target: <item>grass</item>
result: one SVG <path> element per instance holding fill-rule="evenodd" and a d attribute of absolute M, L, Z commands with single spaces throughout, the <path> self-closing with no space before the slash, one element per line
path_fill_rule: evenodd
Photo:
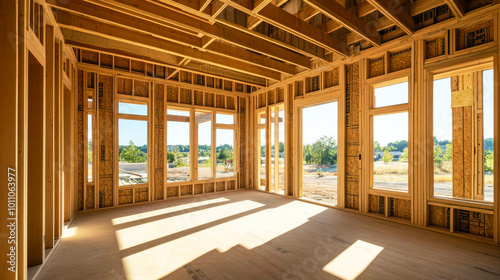
<path fill-rule="evenodd" d="M 374 169 L 374 175 L 387 175 L 391 174 L 398 175 L 408 175 L 408 164 L 406 163 L 390 163 L 386 164 L 375 164 Z"/>

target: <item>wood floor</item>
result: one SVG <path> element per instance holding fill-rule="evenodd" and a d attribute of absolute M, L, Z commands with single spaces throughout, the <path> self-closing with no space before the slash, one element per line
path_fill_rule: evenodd
<path fill-rule="evenodd" d="M 201 279 L 421 279 L 500 279 L 500 246 L 489 245 L 345 211 L 337 210 L 279 196 L 253 191 L 238 191 L 83 213 L 76 216 L 55 252 L 37 279 L 51 280 L 62 279 Z"/>

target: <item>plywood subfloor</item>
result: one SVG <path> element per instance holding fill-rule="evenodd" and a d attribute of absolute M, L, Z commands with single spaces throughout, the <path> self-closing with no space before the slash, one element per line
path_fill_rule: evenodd
<path fill-rule="evenodd" d="M 52 257 L 39 275 L 38 279 L 176 279 L 362 279 L 500 279 L 500 247 L 476 242 L 409 226 L 256 191 L 238 191 L 90 212 L 77 215 Z"/>

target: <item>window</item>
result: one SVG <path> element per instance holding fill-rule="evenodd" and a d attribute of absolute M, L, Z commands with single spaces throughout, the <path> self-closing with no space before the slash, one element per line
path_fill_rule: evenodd
<path fill-rule="evenodd" d="M 234 129 L 217 129 L 216 134 L 217 143 L 216 150 L 217 161 L 216 172 L 216 177 L 219 178 L 227 177 L 231 177 L 235 176 L 234 161 Z"/>
<path fill-rule="evenodd" d="M 142 184 L 146 184 L 148 181 L 148 122 L 144 120 L 118 119 L 118 126 L 119 148 L 118 152 L 119 158 L 119 168 L 118 172 L 119 182 L 119 186 L 126 186 Z"/>
<path fill-rule="evenodd" d="M 333 205 L 337 205 L 337 156 L 338 134 L 338 102 L 330 102 L 324 104 L 307 107 L 302 109 L 302 150 L 303 156 L 302 171 L 302 188 L 304 197 Z"/>
<path fill-rule="evenodd" d="M 195 117 L 195 123 L 197 127 L 198 141 L 198 179 L 209 179 L 213 178 L 212 167 L 212 113 L 196 112 Z"/>
<path fill-rule="evenodd" d="M 259 169 L 258 176 L 257 184 L 258 184 L 260 190 L 266 190 L 267 172 L 266 157 L 267 153 L 266 136 L 267 136 L 266 129 L 266 112 L 258 112 L 257 115 L 257 135 L 258 139 L 256 140 L 258 146 L 257 149 L 257 165 Z"/>
<path fill-rule="evenodd" d="M 88 178 L 87 182 L 91 183 L 92 181 L 93 183 L 93 140 L 92 142 L 93 131 L 92 126 L 93 128 L 93 116 L 92 114 L 88 114 L 87 125 L 87 147 L 88 145 L 87 150 L 88 165 L 87 170 Z"/>
<path fill-rule="evenodd" d="M 373 117 L 373 147 L 374 153 L 373 176 L 373 186 L 376 187 L 403 190 L 408 191 L 408 156 L 409 152 L 408 147 L 408 112 L 379 115 Z"/>
<path fill-rule="evenodd" d="M 190 180 L 191 169 L 190 168 L 190 138 L 191 140 L 190 131 L 190 118 L 191 114 L 190 111 L 167 109 L 167 182 L 184 181 Z"/>
<path fill-rule="evenodd" d="M 434 170 L 434 195 L 439 196 L 479 200 L 493 202 L 493 180 L 494 168 L 493 164 L 494 118 L 493 69 L 465 73 L 434 80 L 433 87 L 433 132 L 434 150 L 433 154 Z M 478 86 L 473 82 L 476 77 L 482 87 Z"/>
<path fill-rule="evenodd" d="M 278 124 L 278 179 L 278 189 L 279 189 L 278 193 L 285 195 L 285 190 L 284 185 L 285 177 L 284 179 L 285 168 L 284 164 L 285 164 L 284 158 L 285 150 L 285 113 L 284 109 L 280 110 L 279 109 L 278 117 L 279 115 Z"/>
<path fill-rule="evenodd" d="M 224 124 L 233 125 L 234 123 L 234 115 L 223 114 L 217 113 L 216 116 L 217 124 Z"/>
<path fill-rule="evenodd" d="M 378 87 L 374 85 L 373 92 L 373 103 L 369 113 L 371 117 L 371 135 L 372 139 L 371 150 L 373 157 L 371 160 L 371 171 L 372 175 L 371 188 L 375 188 L 408 192 L 409 188 L 409 159 L 411 155 L 409 147 L 409 123 L 410 119 L 408 102 L 409 98 L 409 85 L 407 81 L 403 82 L 400 79 L 393 81 L 395 84 Z M 383 108 L 389 106 L 395 107 Z"/>
<path fill-rule="evenodd" d="M 408 82 L 402 82 L 404 83 L 399 83 L 387 86 L 375 88 L 374 91 L 374 108 L 378 108 L 383 107 L 408 103 Z"/>
<path fill-rule="evenodd" d="M 148 106 L 143 104 L 136 104 L 124 102 L 119 102 L 119 105 L 118 110 L 119 114 L 127 114 L 134 115 L 147 116 L 148 114 Z"/>

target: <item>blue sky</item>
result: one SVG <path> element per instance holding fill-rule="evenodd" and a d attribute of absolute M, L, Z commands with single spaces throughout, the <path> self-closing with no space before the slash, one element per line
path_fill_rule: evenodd
<path fill-rule="evenodd" d="M 312 144 L 321 137 L 325 135 L 332 136 L 337 142 L 338 138 L 338 102 L 332 102 L 325 104 L 309 107 L 303 109 L 303 145 Z"/>

